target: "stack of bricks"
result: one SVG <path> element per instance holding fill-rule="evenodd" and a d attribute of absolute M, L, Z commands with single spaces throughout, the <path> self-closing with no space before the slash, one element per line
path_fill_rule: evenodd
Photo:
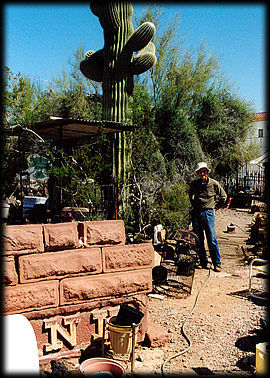
<path fill-rule="evenodd" d="M 141 329 L 137 341 L 143 341 L 147 327 L 148 294 L 152 289 L 152 269 L 154 261 L 154 250 L 151 243 L 125 245 L 125 230 L 123 221 L 119 220 L 112 221 L 72 222 L 53 224 L 43 224 L 11 225 L 3 227 L 4 255 L 4 315 L 22 313 L 29 319 L 36 335 L 39 352 L 40 363 L 46 362 L 53 358 L 61 358 L 75 356 L 80 356 L 81 352 L 89 346 L 93 340 L 102 335 L 103 325 L 103 319 L 117 314 L 121 303 L 131 304 L 144 313 Z"/>

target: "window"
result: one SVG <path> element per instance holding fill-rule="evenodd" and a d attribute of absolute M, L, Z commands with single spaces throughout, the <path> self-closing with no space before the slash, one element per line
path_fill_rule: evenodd
<path fill-rule="evenodd" d="M 258 138 L 263 138 L 263 129 L 258 129 Z"/>

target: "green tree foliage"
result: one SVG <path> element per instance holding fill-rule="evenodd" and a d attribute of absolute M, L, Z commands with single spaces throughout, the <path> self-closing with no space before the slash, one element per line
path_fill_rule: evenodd
<path fill-rule="evenodd" d="M 41 113 L 41 108 L 44 102 L 44 98 L 40 87 L 38 83 L 32 83 L 30 79 L 20 73 L 16 74 L 12 73 L 8 67 L 5 67 L 4 76 L 4 116 L 3 123 L 5 127 L 12 127 L 17 126 L 26 127 L 40 118 Z"/>
<path fill-rule="evenodd" d="M 224 90 L 217 91 L 210 89 L 200 100 L 199 105 L 194 120 L 202 148 L 205 152 L 208 160 L 212 161 L 212 167 L 220 177 L 224 176 L 228 173 L 235 171 L 251 157 L 251 148 L 247 149 L 246 142 L 247 134 L 251 127 L 252 123 L 252 115 L 250 105 Z"/>
<path fill-rule="evenodd" d="M 169 72 L 174 68 L 180 57 L 181 48 L 183 41 L 180 41 L 176 38 L 180 23 L 179 21 L 180 17 L 178 12 L 165 28 L 161 21 L 162 16 L 164 12 L 162 12 L 160 7 L 156 6 L 148 6 L 140 17 L 135 17 L 136 22 L 138 25 L 146 21 L 153 22 L 156 26 L 157 31 L 154 38 L 156 49 L 157 62 L 154 67 L 147 72 L 143 81 L 147 83 L 151 97 L 155 106 L 158 104 L 162 94 L 164 83 L 167 81 Z"/>
<path fill-rule="evenodd" d="M 179 227 L 188 228 L 190 220 L 189 213 L 189 205 L 188 188 L 187 184 L 181 182 L 177 183 L 167 182 L 169 183 L 165 183 L 162 189 L 159 193 L 156 203 L 156 207 L 157 211 L 156 218 L 158 222 L 164 225 L 167 230 L 173 230 Z"/>
<path fill-rule="evenodd" d="M 3 150 L 2 153 L 2 185 L 3 197 L 7 197 L 11 196 L 18 186 L 19 182 L 18 172 L 26 170 L 28 164 L 27 157 L 30 152 L 33 153 L 40 150 L 40 142 L 42 139 L 35 133 L 31 131 L 31 124 L 41 119 L 44 117 L 43 110 L 45 100 L 41 89 L 38 83 L 31 82 L 31 80 L 20 73 L 16 74 L 12 73 L 6 66 L 4 74 L 4 86 L 3 97 L 4 101 L 3 124 L 3 128 L 9 132 L 7 134 L 3 132 L 2 139 Z M 20 128 L 22 132 L 24 129 L 28 138 L 26 140 L 23 132 L 21 138 L 10 136 L 14 127 Z"/>
<path fill-rule="evenodd" d="M 162 154 L 167 157 L 166 158 L 168 170 L 168 176 L 172 179 L 176 179 L 180 181 L 185 181 L 190 178 L 193 171 L 191 168 L 195 162 L 204 160 L 205 156 L 199 139 L 195 125 L 190 120 L 184 111 L 180 110 L 176 111 L 172 104 L 167 104 L 157 110 L 156 117 L 158 124 L 158 128 L 155 133 L 159 136 Z"/>
<path fill-rule="evenodd" d="M 100 83 L 87 79 L 80 73 L 79 65 L 84 56 L 84 47 L 80 47 L 74 52 L 72 59 L 69 61 L 70 71 L 63 69 L 59 77 L 53 77 L 52 82 L 46 93 L 47 103 L 47 107 L 46 111 L 47 115 L 52 115 L 67 118 L 95 120 L 101 120 L 102 104 L 102 92 Z"/>
<path fill-rule="evenodd" d="M 206 93 L 210 86 L 216 85 L 217 83 L 219 73 L 218 68 L 218 62 L 214 55 L 209 52 L 206 47 L 206 44 L 203 42 L 195 53 L 190 49 L 186 50 L 182 57 L 168 72 L 167 79 L 163 85 L 161 96 L 161 104 L 169 103 L 176 109 L 180 109 L 186 112 L 191 119 L 201 96 Z"/>

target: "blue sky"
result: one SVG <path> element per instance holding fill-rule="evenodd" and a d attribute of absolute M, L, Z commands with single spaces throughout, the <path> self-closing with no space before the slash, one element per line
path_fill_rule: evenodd
<path fill-rule="evenodd" d="M 262 3 L 222 3 L 218 5 L 210 5 L 210 3 L 158 3 L 164 13 L 162 22 L 166 25 L 176 12 L 180 12 L 180 26 L 177 37 L 180 41 L 185 37 L 184 48 L 197 48 L 203 39 L 210 52 L 216 55 L 220 63 L 220 69 L 225 75 L 229 82 L 233 84 L 234 91 L 239 97 L 252 103 L 255 112 L 266 111 L 265 86 L 266 78 L 265 69 L 266 41 L 266 5 Z M 54 76 L 58 76 L 64 68 L 69 69 L 68 61 L 79 46 L 83 46 L 86 50 L 96 50 L 103 47 L 103 32 L 98 19 L 90 10 L 89 3 L 71 3 L 64 4 L 38 3 L 12 3 L 4 5 L 4 63 L 15 73 L 21 72 L 33 79 L 41 79 L 45 85 Z M 139 15 L 146 4 L 134 2 L 134 14 Z"/>

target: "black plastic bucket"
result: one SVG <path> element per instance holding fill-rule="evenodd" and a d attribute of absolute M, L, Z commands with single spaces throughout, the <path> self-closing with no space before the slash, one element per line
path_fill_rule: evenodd
<path fill-rule="evenodd" d="M 153 282 L 154 284 L 162 282 L 166 280 L 168 276 L 168 272 L 166 268 L 167 267 L 165 267 L 161 265 L 156 265 L 152 270 L 152 276 Z"/>
<path fill-rule="evenodd" d="M 185 261 L 181 261 L 176 265 L 178 265 L 177 272 L 178 275 L 182 275 L 189 276 L 193 274 L 194 273 L 197 259 L 196 258 L 192 258 L 192 259 Z"/>
<path fill-rule="evenodd" d="M 115 322 L 116 325 L 125 326 L 130 326 L 134 323 L 135 324 L 139 324 L 144 316 L 144 313 L 143 313 L 135 308 L 126 304 L 121 304 L 120 307 L 119 311 L 116 317 Z"/>

